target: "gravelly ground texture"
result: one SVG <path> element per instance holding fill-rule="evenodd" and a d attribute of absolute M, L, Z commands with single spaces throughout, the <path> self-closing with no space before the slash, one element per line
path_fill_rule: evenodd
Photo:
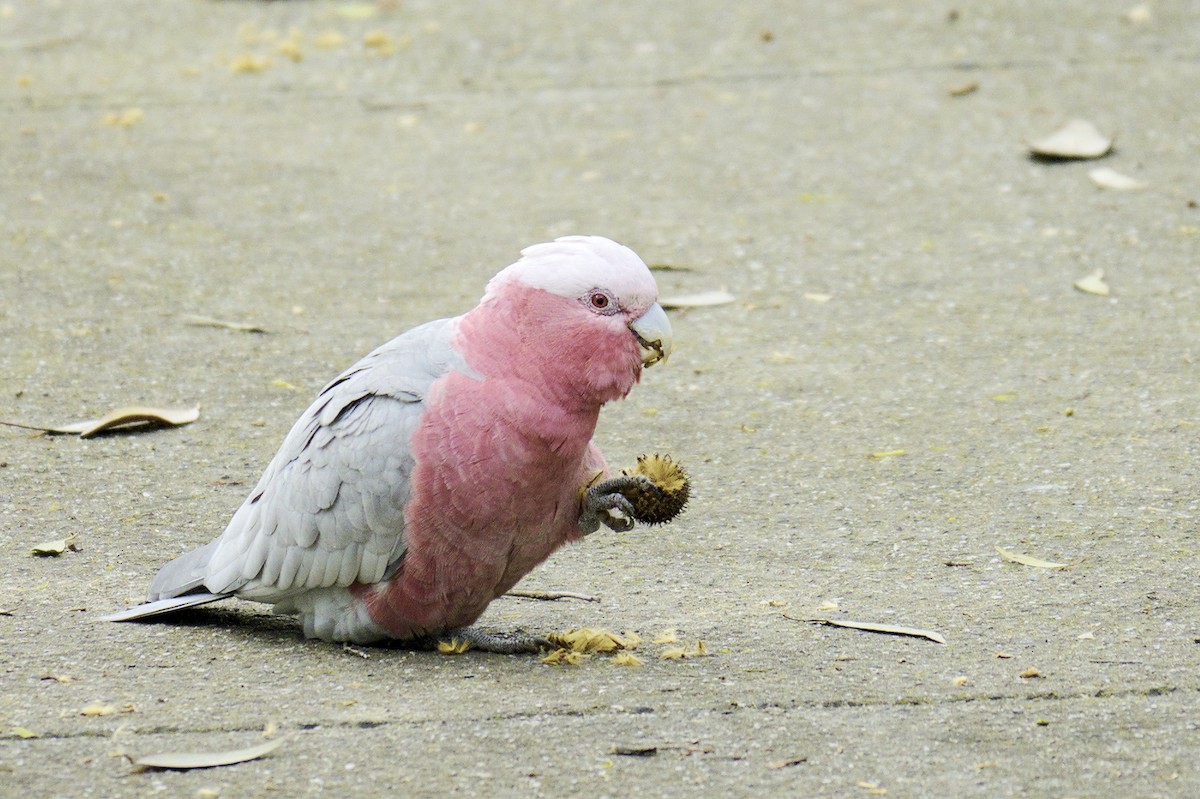
<path fill-rule="evenodd" d="M 1175 797 L 1199 795 L 1200 363 L 1200 63 L 1195 12 L 1186 2 L 794 3 L 274 2 L 8 0 L 0 8 L 0 419 L 45 425 L 95 417 L 118 405 L 202 406 L 190 427 L 86 440 L 0 428 L 0 792 L 6 796 L 513 796 L 904 796 Z M 663 295 L 727 289 L 737 303 L 673 313 L 678 352 L 603 417 L 598 439 L 617 466 L 659 449 L 690 467 L 695 498 L 672 526 L 598 536 L 556 555 L 521 587 L 597 594 L 602 602 L 498 600 L 481 622 L 487 630 L 554 631 L 585 625 L 640 632 L 640 669 L 597 656 L 578 666 L 545 666 L 537 658 L 344 648 L 302 639 L 291 622 L 246 602 L 198 610 L 171 624 L 108 625 L 95 618 L 138 599 L 160 563 L 217 535 L 314 392 L 364 352 L 416 323 L 466 310 L 523 245 L 581 231 L 623 240 L 656 266 Z M 1145 191 L 1111 192 L 1089 181 L 1095 163 L 1033 161 L 1023 143 L 1080 116 L 1117 140 L 1103 165 L 1150 184 Z M 216 770 L 131 774 L 126 754 L 250 747 L 269 723 L 289 739 L 264 759 Z M 814 616 L 909 625 L 941 632 L 947 644 L 796 622 Z M 685 648 L 703 640 L 708 656 L 664 660 L 653 637 L 673 628 Z M 186 313 L 256 323 L 264 335 L 185 324 Z M 1051 571 L 1003 561 L 995 546 L 1070 565 Z M 32 544 L 74 535 L 79 551 L 35 559 Z M 1111 296 L 1076 291 L 1074 281 L 1101 268 Z"/>

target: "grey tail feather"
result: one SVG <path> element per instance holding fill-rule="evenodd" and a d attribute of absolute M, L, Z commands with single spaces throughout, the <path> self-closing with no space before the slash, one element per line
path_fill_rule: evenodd
<path fill-rule="evenodd" d="M 152 581 L 148 593 L 148 599 L 154 601 L 184 595 L 199 589 L 203 591 L 209 589 L 204 584 L 208 563 L 217 542 L 213 541 L 205 545 L 182 555 L 165 564 L 159 571 Z"/>
<path fill-rule="evenodd" d="M 141 604 L 121 611 L 100 617 L 101 621 L 121 622 L 137 620 L 174 612 L 180 610 L 213 602 L 228 598 L 229 594 L 195 593 L 182 596 L 166 598 Z"/>

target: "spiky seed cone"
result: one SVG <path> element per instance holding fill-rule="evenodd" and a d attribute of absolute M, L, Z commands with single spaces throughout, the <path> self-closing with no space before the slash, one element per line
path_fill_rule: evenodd
<path fill-rule="evenodd" d="M 657 487 L 658 491 L 648 491 L 636 487 L 622 492 L 634 507 L 634 518 L 638 521 L 650 524 L 662 524 L 670 521 L 683 510 L 689 498 L 690 482 L 684 469 L 668 456 L 657 454 L 639 457 L 635 468 L 622 471 L 627 475 L 644 475 Z"/>

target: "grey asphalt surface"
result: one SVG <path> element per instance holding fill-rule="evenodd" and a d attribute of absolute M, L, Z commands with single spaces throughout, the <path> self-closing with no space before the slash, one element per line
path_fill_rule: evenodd
<path fill-rule="evenodd" d="M 1200 795 L 1200 543 L 1200 268 L 1200 23 L 1190 3 L 1148 3 L 1148 20 L 1126 19 L 1135 2 L 987 3 L 398 3 L 2 1 L 0 15 L 0 419 L 47 425 L 97 417 L 116 405 L 203 406 L 190 427 L 85 440 L 0 427 L 0 794 L 7 796 L 565 796 L 898 796 L 1180 797 Z M 498 600 L 480 623 L 488 630 L 545 631 L 588 625 L 642 633 L 642 667 L 622 668 L 604 657 L 557 668 L 532 658 L 344 648 L 302 639 L 291 623 L 247 602 L 199 610 L 172 624 L 110 625 L 95 618 L 138 599 L 160 563 L 217 535 L 314 392 L 364 352 L 414 324 L 471 307 L 488 278 L 527 244 L 574 232 L 610 235 L 658 266 L 663 295 L 727 289 L 737 303 L 673 313 L 678 352 L 604 415 L 598 437 L 613 464 L 666 450 L 691 468 L 695 500 L 672 526 L 597 536 L 554 557 L 520 587 L 597 594 L 602 602 Z M 1103 164 L 1151 185 L 1140 193 L 1099 190 L 1086 175 L 1096 163 L 1032 161 L 1022 144 L 1077 116 L 1118 137 Z M 267 758 L 223 769 L 133 774 L 121 755 L 253 746 L 268 723 L 289 739 Z M 816 615 L 938 630 L 947 644 L 795 622 Z M 668 629 L 710 655 L 670 661 L 650 639 Z M 187 325 L 185 313 L 261 324 L 265 335 Z M 995 546 L 1071 565 L 1049 571 L 1002 561 Z M 80 551 L 34 559 L 32 544 L 72 535 Z M 1083 294 L 1072 283 L 1102 268 L 1112 296 Z"/>

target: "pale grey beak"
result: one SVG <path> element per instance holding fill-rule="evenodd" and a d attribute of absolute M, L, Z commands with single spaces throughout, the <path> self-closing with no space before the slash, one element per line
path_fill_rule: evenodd
<path fill-rule="evenodd" d="M 641 349 L 642 363 L 646 368 L 660 361 L 665 361 L 672 350 L 672 329 L 664 310 L 659 304 L 653 304 L 639 318 L 632 322 L 629 326 L 637 339 Z"/>

